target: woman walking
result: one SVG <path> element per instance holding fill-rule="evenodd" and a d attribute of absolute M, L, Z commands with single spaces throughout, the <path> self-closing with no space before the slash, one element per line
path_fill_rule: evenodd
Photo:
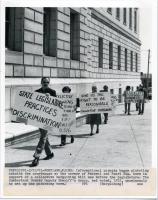
<path fill-rule="evenodd" d="M 99 113 L 95 114 L 90 114 L 89 117 L 89 122 L 91 130 L 90 136 L 94 135 L 93 134 L 93 130 L 95 124 L 96 126 L 96 133 L 99 133 L 99 126 L 101 123 L 101 114 Z M 96 93 L 97 91 L 97 87 L 96 86 L 92 86 L 92 93 Z"/>
<path fill-rule="evenodd" d="M 127 113 L 128 115 L 132 115 L 130 113 L 130 109 L 131 103 L 127 97 L 127 96 L 130 91 L 130 86 L 126 86 L 126 90 L 124 92 L 123 97 L 124 95 L 125 109 L 125 115 Z"/>

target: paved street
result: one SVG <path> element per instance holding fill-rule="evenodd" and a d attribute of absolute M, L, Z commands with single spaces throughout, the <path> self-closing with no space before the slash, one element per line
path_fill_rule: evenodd
<path fill-rule="evenodd" d="M 55 155 L 53 159 L 45 161 L 41 159 L 46 156 L 43 151 L 43 153 L 38 167 L 51 167 L 55 168 L 57 167 L 62 168 L 66 167 L 70 168 L 83 167 L 105 167 L 103 168 L 111 167 L 115 168 L 120 167 L 147 167 L 151 166 L 151 105 L 153 105 L 149 102 L 145 104 L 145 111 L 144 115 L 138 115 L 133 104 L 132 111 L 130 116 L 122 114 L 124 111 L 123 106 L 120 106 L 120 110 L 114 115 L 109 118 L 108 124 L 100 126 L 100 133 L 90 136 L 90 125 L 84 125 L 76 129 L 75 142 L 72 144 L 70 144 L 70 137 L 67 138 L 67 145 L 62 147 L 59 146 L 60 142 L 60 136 L 49 136 L 50 142 L 52 145 L 53 151 Z M 25 167 L 29 165 L 33 159 L 32 155 L 38 142 L 38 138 L 30 141 L 20 143 L 12 146 L 6 147 L 6 167 Z"/>

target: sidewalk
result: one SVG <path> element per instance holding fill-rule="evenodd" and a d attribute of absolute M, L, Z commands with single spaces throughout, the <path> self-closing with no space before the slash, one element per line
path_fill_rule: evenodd
<path fill-rule="evenodd" d="M 90 125 L 85 125 L 81 126 L 76 129 L 75 140 L 74 144 L 69 144 L 71 138 L 67 137 L 67 145 L 62 147 L 59 146 L 60 142 L 60 136 L 53 136 L 49 135 L 50 142 L 52 145 L 53 151 L 56 156 L 52 159 L 47 161 L 41 160 L 45 155 L 44 151 L 42 156 L 38 167 L 56 168 L 91 167 L 105 167 L 147 167 L 151 166 L 151 106 L 151 102 L 145 104 L 145 111 L 144 115 L 138 115 L 133 104 L 132 109 L 133 111 L 130 116 L 123 114 L 124 110 L 123 106 L 119 106 L 113 114 L 109 118 L 108 124 L 100 126 L 100 133 L 90 136 Z M 38 137 L 29 141 L 23 142 L 7 147 L 6 148 L 6 167 L 26 167 L 31 163 L 33 154 L 36 146 L 38 142 Z"/>
<path fill-rule="evenodd" d="M 27 141 L 33 138 L 37 137 L 37 136 L 39 133 L 39 128 L 36 127 L 31 125 L 26 125 L 23 123 L 16 123 L 10 122 L 5 124 L 5 140 L 6 146 L 10 145 L 24 141 Z M 79 113 L 76 113 L 76 126 L 78 127 L 86 123 L 86 115 L 83 115 Z M 124 108 L 123 103 L 122 105 L 118 105 L 115 109 L 115 111 L 111 113 L 109 113 L 109 116 L 114 116 L 112 115 L 118 114 L 123 112 Z"/>

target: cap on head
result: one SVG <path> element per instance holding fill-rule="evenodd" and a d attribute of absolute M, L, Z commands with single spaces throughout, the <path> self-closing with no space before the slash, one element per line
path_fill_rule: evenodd
<path fill-rule="evenodd" d="M 70 93 L 71 92 L 71 88 L 67 87 L 69 86 L 65 86 L 62 88 L 62 92 L 65 93 Z"/>

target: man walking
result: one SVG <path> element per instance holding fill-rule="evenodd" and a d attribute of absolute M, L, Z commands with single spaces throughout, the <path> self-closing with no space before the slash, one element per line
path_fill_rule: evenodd
<path fill-rule="evenodd" d="M 144 111 L 145 95 L 145 93 L 142 85 L 139 86 L 139 91 L 142 93 L 143 97 L 143 99 L 139 100 L 139 110 L 138 115 L 143 115 Z"/>
<path fill-rule="evenodd" d="M 136 102 L 136 111 L 140 110 L 139 109 L 139 102 Z M 139 90 L 139 86 L 136 87 L 136 92 L 140 91 Z"/>
<path fill-rule="evenodd" d="M 127 97 L 127 95 L 130 91 L 130 86 L 126 86 L 126 89 L 123 94 L 124 98 L 125 106 L 125 114 L 128 113 L 128 115 L 132 115 L 130 113 L 130 107 L 131 103 Z"/>
<path fill-rule="evenodd" d="M 104 124 L 107 124 L 108 118 L 108 113 L 104 113 Z M 103 90 L 100 90 L 100 92 L 108 92 L 108 87 L 109 86 L 105 85 L 103 86 Z"/>
<path fill-rule="evenodd" d="M 34 167 L 38 165 L 39 163 L 39 159 L 41 154 L 43 150 L 44 149 L 47 156 L 43 159 L 45 160 L 48 160 L 54 157 L 54 153 L 51 151 L 51 147 L 48 139 L 48 131 L 40 128 L 39 130 L 40 132 L 40 138 L 35 151 L 34 156 L 33 154 L 34 159 L 31 164 L 30 167 Z M 49 96 L 49 95 L 52 96 L 56 97 L 56 91 L 51 89 L 51 88 L 48 87 L 49 83 L 50 83 L 50 79 L 46 77 L 42 77 L 41 82 L 42 87 L 39 89 L 35 91 L 41 93 L 42 93 Z"/>

